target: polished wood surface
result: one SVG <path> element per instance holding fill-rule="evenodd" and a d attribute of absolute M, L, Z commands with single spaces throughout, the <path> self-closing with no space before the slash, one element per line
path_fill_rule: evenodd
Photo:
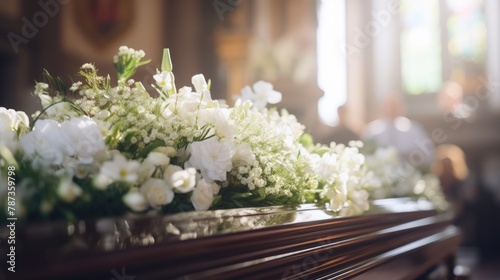
<path fill-rule="evenodd" d="M 17 265 L 15 274 L 8 275 L 9 279 L 113 279 L 120 275 L 134 276 L 138 279 L 350 279 L 413 279 L 425 273 L 442 261 L 450 261 L 460 241 L 460 234 L 451 223 L 453 216 L 449 213 L 439 213 L 428 203 L 405 199 L 388 199 L 375 201 L 371 211 L 364 215 L 352 217 L 337 217 L 326 209 L 310 205 L 304 205 L 298 208 L 276 207 L 211 211 L 199 213 L 186 213 L 161 217 L 114 219 L 104 219 L 71 224 L 55 223 L 23 226 L 18 229 Z"/>

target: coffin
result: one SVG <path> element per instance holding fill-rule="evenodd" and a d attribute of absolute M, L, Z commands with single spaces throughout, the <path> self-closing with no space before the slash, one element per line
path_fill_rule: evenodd
<path fill-rule="evenodd" d="M 452 224 L 453 214 L 437 212 L 429 202 L 402 198 L 375 200 L 370 211 L 363 215 L 351 217 L 339 217 L 324 208 L 311 205 L 303 205 L 297 208 L 283 207 L 248 208 L 242 209 L 184 213 L 169 216 L 94 220 L 68 224 L 63 222 L 21 226 L 16 229 L 16 272 L 2 271 L 10 279 L 176 279 L 413 279 L 424 275 L 443 262 L 452 268 L 454 253 L 461 240 L 460 232 Z M 6 250 L 5 240 L 2 234 L 2 251 Z"/>

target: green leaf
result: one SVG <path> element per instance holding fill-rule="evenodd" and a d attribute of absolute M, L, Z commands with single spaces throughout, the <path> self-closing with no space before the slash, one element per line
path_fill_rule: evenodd
<path fill-rule="evenodd" d="M 217 205 L 221 200 L 222 199 L 220 195 L 216 195 L 218 196 L 215 196 L 212 202 L 211 207 L 213 207 Z"/>
<path fill-rule="evenodd" d="M 49 85 L 49 89 L 53 91 L 52 93 L 55 95 L 61 95 L 66 96 L 68 92 L 68 88 L 61 78 L 57 76 L 55 78 L 51 76 L 49 72 L 45 69 L 43 69 L 42 75 L 45 82 Z"/>
<path fill-rule="evenodd" d="M 146 157 L 150 152 L 159 147 L 165 146 L 165 142 L 162 140 L 156 140 L 152 142 L 150 142 L 144 149 L 143 148 L 139 154 L 139 157 L 142 158 Z"/>
<path fill-rule="evenodd" d="M 252 196 L 252 194 L 248 192 L 244 193 L 235 193 L 230 196 L 235 199 L 240 198 L 246 198 Z"/>
<path fill-rule="evenodd" d="M 140 62 L 135 66 L 139 67 L 145 65 L 151 62 L 151 59 L 148 60 Z"/>
<path fill-rule="evenodd" d="M 141 83 L 143 82 L 136 82 L 135 84 L 136 88 L 143 92 L 147 92 L 147 91 L 143 84 Z"/>
<path fill-rule="evenodd" d="M 13 165 L 17 168 L 18 166 L 17 162 L 14 156 L 10 150 L 11 149 L 9 149 L 3 145 L 0 145 L 0 158 L 2 158 L 6 161 L 7 165 Z"/>

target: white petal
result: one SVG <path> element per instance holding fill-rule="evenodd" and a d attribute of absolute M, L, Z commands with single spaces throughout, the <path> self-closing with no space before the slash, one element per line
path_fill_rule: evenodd
<path fill-rule="evenodd" d="M 277 91 L 272 90 L 267 93 L 267 102 L 271 104 L 276 104 L 280 102 L 281 102 L 282 98 L 282 94 L 281 93 Z"/>

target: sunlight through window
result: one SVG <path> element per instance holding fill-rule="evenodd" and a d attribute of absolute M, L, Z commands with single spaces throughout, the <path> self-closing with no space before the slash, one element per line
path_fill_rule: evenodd
<path fill-rule="evenodd" d="M 342 46 L 345 45 L 346 29 L 346 9 L 344 0 L 335 1 L 321 0 L 318 12 L 317 46 L 318 50 L 318 85 L 324 92 L 324 96 L 318 101 L 318 108 L 321 121 L 328 125 L 334 126 L 338 121 L 337 108 L 346 102 L 347 93 L 346 57 L 342 50 Z"/>

